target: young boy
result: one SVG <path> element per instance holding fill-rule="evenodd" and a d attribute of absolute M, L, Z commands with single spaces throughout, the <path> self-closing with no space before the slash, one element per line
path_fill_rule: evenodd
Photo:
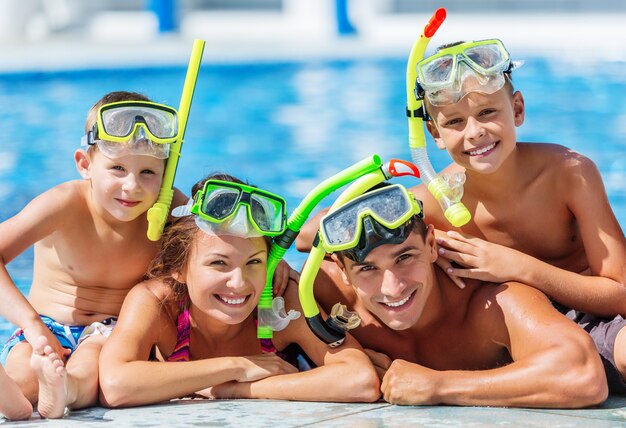
<path fill-rule="evenodd" d="M 440 255 L 455 263 L 446 271 L 453 276 L 495 282 L 518 281 L 538 288 L 559 304 L 582 312 L 571 311 L 567 314 L 590 333 L 603 359 L 611 392 L 626 393 L 626 321 L 622 316 L 626 315 L 626 241 L 608 201 L 601 177 L 594 163 L 584 156 L 562 146 L 552 144 L 516 142 L 516 129 L 524 122 L 524 100 L 520 91 L 514 91 L 510 75 L 511 61 L 500 41 L 467 42 L 441 48 L 436 54 L 418 63 L 419 92 L 423 95 L 430 120 L 426 125 L 439 148 L 447 150 L 454 162 L 442 172 L 450 174 L 461 173 L 466 174 L 463 201 L 472 214 L 471 222 L 456 230 L 446 221 L 432 196 L 421 186 L 415 189 L 415 194 L 424 201 L 425 213 L 436 229 L 450 231 L 438 239 Z M 439 79 L 446 73 L 451 76 L 447 84 Z M 440 58 L 453 58 L 457 61 L 442 62 Z"/>
<path fill-rule="evenodd" d="M 143 279 L 147 266 L 157 252 L 159 243 L 148 241 L 146 211 L 157 201 L 170 145 L 151 140 L 177 134 L 175 109 L 153 104 L 144 95 L 128 92 L 114 92 L 106 95 L 89 110 L 85 128 L 87 147 L 74 153 L 76 166 L 83 180 L 63 183 L 36 197 L 18 214 L 0 224 L 0 312 L 19 328 L 6 344 L 0 356 L 7 373 L 18 385 L 29 402 L 37 403 L 40 416 L 51 418 L 62 417 L 66 406 L 71 409 L 94 405 L 98 399 L 98 358 L 103 342 L 110 332 L 128 291 Z M 28 301 L 18 290 L 8 274 L 5 265 L 34 243 L 34 273 Z M 23 402 L 23 397 L 15 397 L 16 389 L 4 389 L 10 382 L 0 373 L 3 403 Z M 187 198 L 177 191 L 173 205 L 182 205 Z M 139 103 L 117 106 L 110 104 L 133 100 Z M 126 142 L 114 142 L 103 139 L 111 135 Z"/>
<path fill-rule="evenodd" d="M 444 271 L 434 265 L 437 255 L 433 227 L 424 225 L 418 204 L 404 187 L 396 184 L 371 191 L 341 207 L 322 221 L 322 240 L 338 247 L 333 257 L 336 264 L 327 265 L 324 273 L 334 282 L 334 286 L 316 287 L 316 299 L 327 312 L 339 301 L 361 316 L 361 325 L 350 332 L 367 350 L 382 379 L 381 389 L 386 401 L 394 404 L 417 405 L 445 404 L 495 406 L 570 408 L 591 406 L 603 402 L 608 393 L 602 364 L 591 340 L 584 332 L 556 311 L 545 296 L 533 288 L 512 282 L 499 285 L 471 279 L 464 290 L 458 288 Z"/>

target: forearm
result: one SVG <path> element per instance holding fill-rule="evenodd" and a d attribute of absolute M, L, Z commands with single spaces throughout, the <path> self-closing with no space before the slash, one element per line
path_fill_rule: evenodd
<path fill-rule="evenodd" d="M 104 404 L 113 407 L 125 407 L 155 403 L 185 396 L 206 388 L 236 379 L 241 374 L 235 358 L 226 357 L 186 362 L 164 362 L 136 361 L 105 366 L 100 367 L 100 381 Z"/>
<path fill-rule="evenodd" d="M 520 264 L 516 280 L 539 289 L 554 300 L 568 307 L 595 315 L 612 317 L 618 314 L 626 317 L 626 286 L 621 283 L 610 278 L 584 275 L 558 268 L 527 255 L 527 259 Z"/>
<path fill-rule="evenodd" d="M 374 402 L 381 396 L 377 376 L 373 368 L 366 366 L 362 367 L 358 364 L 338 363 L 323 366 L 304 372 L 269 377 L 258 381 L 246 383 L 232 383 L 225 392 L 228 397 L 219 394 L 218 398 L 251 398 L 308 401 L 355 402 Z"/>
<path fill-rule="evenodd" d="M 606 381 L 600 361 L 589 360 L 576 362 L 564 358 L 559 361 L 547 355 L 543 354 L 534 358 L 513 363 L 507 366 L 483 371 L 450 371 L 438 372 L 438 386 L 435 396 L 435 403 L 459 405 L 549 408 L 575 408 L 586 407 L 597 404 L 606 398 Z M 546 359 L 554 363 L 546 363 Z"/>
<path fill-rule="evenodd" d="M 23 328 L 27 327 L 32 324 L 41 322 L 38 314 L 26 298 L 19 290 L 10 277 L 4 265 L 1 265 L 0 272 L 0 282 L 2 290 L 2 295 L 0 299 L 0 315 L 16 326 Z"/>

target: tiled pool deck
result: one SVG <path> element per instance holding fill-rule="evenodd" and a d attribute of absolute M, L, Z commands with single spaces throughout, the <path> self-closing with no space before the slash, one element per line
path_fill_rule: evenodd
<path fill-rule="evenodd" d="M 41 420 L 35 413 L 30 421 L 16 422 L 0 421 L 1 426 L 90 427 L 113 426 L 118 427 L 186 427 L 190 426 L 255 427 L 397 427 L 415 426 L 424 427 L 484 427 L 499 426 L 522 427 L 626 427 L 626 397 L 612 396 L 601 407 L 581 410 L 511 409 L 480 407 L 430 406 L 417 407 L 395 406 L 384 402 L 368 404 L 315 403 L 263 400 L 203 400 L 179 401 L 143 407 L 113 410 L 98 407 L 74 412 L 62 420 Z"/>

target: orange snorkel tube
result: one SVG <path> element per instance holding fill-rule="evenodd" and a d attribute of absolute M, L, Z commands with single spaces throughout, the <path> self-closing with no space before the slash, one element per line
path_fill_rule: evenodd
<path fill-rule="evenodd" d="M 433 15 L 425 27 L 421 35 L 412 48 L 407 65 L 406 80 L 407 108 L 406 113 L 408 118 L 409 134 L 409 144 L 413 163 L 417 166 L 421 174 L 422 181 L 441 206 L 445 216 L 453 226 L 459 227 L 465 224 L 471 219 L 471 215 L 461 201 L 463 190 L 462 186 L 464 181 L 463 176 L 452 180 L 448 177 L 439 177 L 434 171 L 429 160 L 426 148 L 426 141 L 423 121 L 425 116 L 423 101 L 416 92 L 417 74 L 417 65 L 423 58 L 427 45 L 445 19 L 447 11 L 443 8 L 439 8 Z"/>

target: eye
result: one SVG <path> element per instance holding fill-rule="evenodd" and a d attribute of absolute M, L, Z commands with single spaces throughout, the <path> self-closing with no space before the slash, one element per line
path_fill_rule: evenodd
<path fill-rule="evenodd" d="M 359 272 L 366 272 L 370 271 L 375 270 L 375 266 L 371 265 L 364 265 L 359 268 Z"/>
<path fill-rule="evenodd" d="M 225 266 L 226 264 L 227 263 L 223 260 L 219 259 L 217 260 L 213 260 L 208 263 L 208 265 L 213 266 Z"/>
<path fill-rule="evenodd" d="M 488 115 L 495 112 L 496 110 L 492 108 L 487 108 L 489 109 L 483 109 L 480 113 L 481 117 L 482 116 Z"/>
<path fill-rule="evenodd" d="M 119 165 L 115 165 L 111 167 L 112 170 L 119 171 L 123 171 L 121 172 L 125 171 L 124 167 L 123 167 Z"/>
<path fill-rule="evenodd" d="M 401 263 L 401 262 L 409 260 L 409 259 L 413 258 L 413 254 L 409 253 L 405 253 L 403 254 L 402 254 L 397 258 L 396 263 Z"/>
<path fill-rule="evenodd" d="M 148 174 L 152 175 L 156 174 L 153 170 L 149 169 L 145 169 L 141 171 L 141 174 Z"/>
<path fill-rule="evenodd" d="M 250 260 L 246 263 L 249 265 L 254 265 L 263 264 L 263 260 L 259 258 L 255 258 Z"/>
<path fill-rule="evenodd" d="M 453 126 L 458 124 L 462 122 L 462 119 L 458 118 L 454 118 L 444 123 L 444 126 Z"/>

